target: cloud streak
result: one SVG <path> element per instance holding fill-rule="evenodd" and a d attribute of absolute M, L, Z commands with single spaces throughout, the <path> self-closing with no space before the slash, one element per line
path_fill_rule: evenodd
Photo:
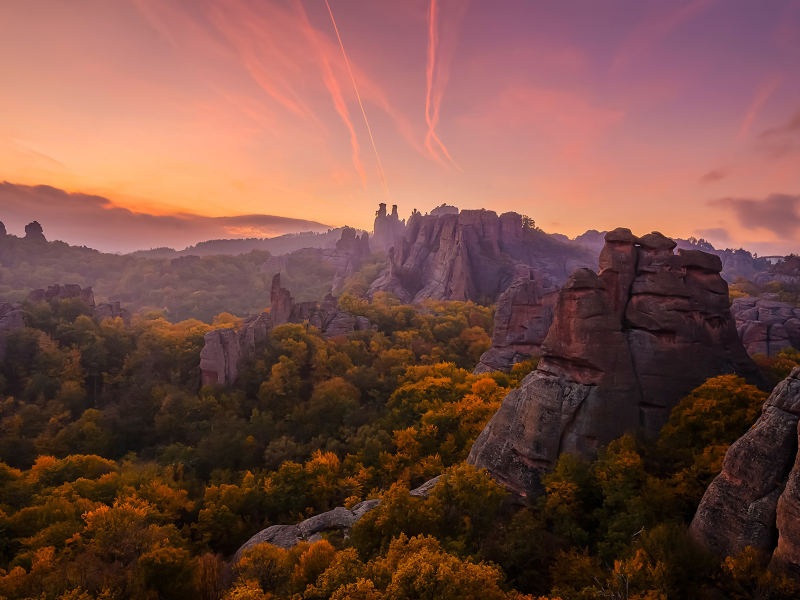
<path fill-rule="evenodd" d="M 764 229 L 771 232 L 781 239 L 796 242 L 800 227 L 800 195 L 772 194 L 763 199 L 723 198 L 709 202 L 710 206 L 725 209 L 733 212 L 741 227 L 750 230 Z"/>
<path fill-rule="evenodd" d="M 210 239 L 250 237 L 267 237 L 303 231 L 326 231 L 330 226 L 314 221 L 261 214 L 254 214 L 219 217 L 208 217 L 186 212 L 167 214 L 156 214 L 134 211 L 117 205 L 108 198 L 94 194 L 73 193 L 49 186 L 31 186 L 0 182 L 0 217 L 10 233 L 23 236 L 25 224 L 35 220 L 42 224 L 46 237 L 51 240 L 58 239 L 77 245 L 85 245 L 107 252 L 126 252 L 166 245 L 179 248 Z"/>

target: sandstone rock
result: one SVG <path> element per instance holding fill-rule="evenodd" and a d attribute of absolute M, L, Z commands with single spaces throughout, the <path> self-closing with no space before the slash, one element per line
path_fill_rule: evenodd
<path fill-rule="evenodd" d="M 200 366 L 202 378 L 202 385 L 210 385 L 218 383 L 225 385 L 232 385 L 236 380 L 243 362 L 255 356 L 257 350 L 265 345 L 271 327 L 271 323 L 268 312 L 257 315 L 252 315 L 244 319 L 241 328 L 237 331 L 230 328 L 223 328 L 207 332 L 204 337 L 204 346 L 200 355 Z"/>
<path fill-rule="evenodd" d="M 107 303 L 102 303 L 96 306 L 93 313 L 94 318 L 99 322 L 101 322 L 106 319 L 121 317 L 126 323 L 130 318 L 130 313 L 126 309 L 122 308 L 119 301 L 112 301 Z"/>
<path fill-rule="evenodd" d="M 528 268 L 526 273 L 511 284 L 498 299 L 495 315 L 491 348 L 483 354 L 474 372 L 479 373 L 501 370 L 510 371 L 514 364 L 528 359 L 532 356 L 540 354 L 542 344 L 553 321 L 553 310 L 558 293 L 544 294 Z"/>
<path fill-rule="evenodd" d="M 380 291 L 393 293 L 404 302 L 419 302 L 424 299 L 472 301 L 482 300 L 495 301 L 512 282 L 517 265 L 524 264 L 531 269 L 544 292 L 554 291 L 565 282 L 574 267 L 593 266 L 595 259 L 591 251 L 578 246 L 563 244 L 538 231 L 523 229 L 522 216 L 515 213 L 498 214 L 484 210 L 466 210 L 456 214 L 426 215 L 414 212 L 408 222 L 405 232 L 389 254 L 389 267 L 372 285 L 368 293 L 370 298 Z"/>
<path fill-rule="evenodd" d="M 270 316 L 272 328 L 287 323 L 292 313 L 293 305 L 291 294 L 288 289 L 281 287 L 281 282 L 280 273 L 276 273 L 273 278 L 271 283 L 270 304 Z"/>
<path fill-rule="evenodd" d="M 93 292 L 91 287 L 82 288 L 76 284 L 66 284 L 64 285 L 56 284 L 45 289 L 37 289 L 32 291 L 27 298 L 27 302 L 38 302 L 79 298 L 91 309 L 95 309 L 95 302 Z"/>
<path fill-rule="evenodd" d="M 731 312 L 735 320 L 737 329 L 746 349 L 749 354 L 763 353 L 772 356 L 782 349 L 791 346 L 800 349 L 800 321 L 799 317 L 800 310 L 786 303 L 774 301 L 767 297 L 763 296 L 759 298 L 737 298 L 732 301 Z"/>
<path fill-rule="evenodd" d="M 316 541 L 318 535 L 324 531 L 338 530 L 347 535 L 352 527 L 363 515 L 377 507 L 381 503 L 380 499 L 373 499 L 359 502 L 352 510 L 342 507 L 338 507 L 330 511 L 312 517 L 296 525 L 275 525 L 265 529 L 253 536 L 238 549 L 231 561 L 231 566 L 235 566 L 239 561 L 244 551 L 258 544 L 266 543 L 283 548 L 288 549 L 296 545 L 301 541 Z"/>
<path fill-rule="evenodd" d="M 690 536 L 720 557 L 732 556 L 750 546 L 768 556 L 775 550 L 772 560 L 774 566 L 800 579 L 800 532 L 798 514 L 800 467 L 797 463 L 798 423 L 800 419 L 800 368 L 795 368 L 789 377 L 776 387 L 762 409 L 762 413 L 755 425 L 729 448 L 724 460 L 722 470 L 706 491 L 690 527 Z M 783 487 L 788 474 L 790 479 Z"/>
<path fill-rule="evenodd" d="M 487 468 L 493 477 L 521 497 L 541 493 L 540 478 L 564 451 L 591 459 L 597 448 L 626 433 L 641 429 L 654 436 L 666 421 L 671 408 L 707 378 L 726 373 L 736 373 L 758 382 L 759 372 L 744 350 L 731 317 L 726 283 L 719 277 L 720 261 L 692 253 L 673 254 L 675 243 L 657 232 L 636 239 L 628 230 L 619 229 L 607 234 L 607 243 L 601 254 L 601 275 L 589 269 L 576 269 L 559 293 L 552 324 L 541 347 L 542 357 L 537 370 L 527 376 L 519 389 L 510 392 L 471 449 L 468 461 L 480 468 Z"/>
<path fill-rule="evenodd" d="M 0 222 L 0 237 L 3 237 L 7 235 L 6 227 L 5 227 L 4 223 Z"/>
<path fill-rule="evenodd" d="M 37 221 L 34 221 L 25 226 L 25 235 L 24 239 L 39 242 L 45 242 L 47 241 L 43 233 L 43 230 L 41 226 Z"/>
<path fill-rule="evenodd" d="M 371 241 L 371 245 L 376 251 L 380 250 L 388 254 L 389 250 L 395 246 L 402 236 L 406 226 L 404 220 L 400 220 L 397 211 L 397 206 L 393 204 L 391 214 L 387 215 L 385 203 L 381 203 L 376 214 L 373 231 L 373 237 Z"/>

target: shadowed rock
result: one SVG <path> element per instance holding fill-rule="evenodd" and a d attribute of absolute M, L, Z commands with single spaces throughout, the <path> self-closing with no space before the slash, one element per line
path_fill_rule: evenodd
<path fill-rule="evenodd" d="M 800 419 L 800 368 L 795 368 L 789 377 L 778 385 L 764 405 L 761 416 L 753 427 L 729 448 L 724 459 L 722 470 L 706 491 L 690 527 L 690 536 L 720 557 L 732 556 L 751 546 L 767 557 L 772 556 L 772 566 L 796 578 L 800 578 L 800 466 L 797 458 L 798 436 L 798 423 Z"/>
<path fill-rule="evenodd" d="M 768 298 L 737 298 L 732 301 L 731 312 L 736 322 L 737 329 L 749 354 L 763 353 L 772 356 L 787 347 L 795 347 L 800 348 L 800 309 L 786 303 L 774 301 Z"/>
<path fill-rule="evenodd" d="M 559 455 L 565 452 L 591 459 L 598 448 L 626 433 L 639 430 L 654 436 L 666 421 L 670 410 L 687 394 L 710 377 L 733 372 L 757 382 L 758 370 L 745 352 L 730 316 L 726 282 L 720 277 L 721 264 L 718 258 L 699 252 L 672 253 L 676 243 L 657 232 L 638 238 L 625 228 L 606 233 L 607 243 L 601 253 L 599 275 L 587 268 L 574 271 L 557 296 L 553 322 L 542 345 L 540 366 L 524 379 L 520 388 L 509 393 L 470 451 L 468 461 L 480 468 L 487 468 L 493 477 L 521 497 L 541 494 L 540 476 L 552 468 Z"/>
<path fill-rule="evenodd" d="M 34 221 L 25 226 L 25 234 L 24 239 L 34 241 L 41 242 L 45 242 L 47 241 L 43 233 L 42 226 L 36 221 Z"/>

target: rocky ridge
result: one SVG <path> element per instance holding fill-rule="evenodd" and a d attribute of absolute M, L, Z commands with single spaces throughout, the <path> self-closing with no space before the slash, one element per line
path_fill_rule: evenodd
<path fill-rule="evenodd" d="M 387 214 L 385 203 L 380 203 L 374 223 L 371 245 L 374 250 L 380 250 L 387 254 L 390 249 L 395 246 L 404 233 L 406 227 L 405 220 L 401 220 L 398 215 L 397 209 L 397 205 L 393 205 L 391 214 Z"/>
<path fill-rule="evenodd" d="M 577 246 L 564 244 L 537 230 L 523 228 L 522 216 L 516 213 L 505 213 L 499 216 L 495 212 L 486 210 L 465 210 L 458 214 L 424 215 L 415 211 L 409 219 L 404 234 L 388 252 L 389 266 L 372 285 L 368 293 L 370 298 L 380 291 L 394 293 L 403 303 L 416 303 L 425 299 L 494 302 L 521 272 L 531 270 L 545 292 L 556 290 L 575 268 L 593 266 L 592 252 Z"/>
<path fill-rule="evenodd" d="M 733 556 L 750 545 L 770 560 L 770 566 L 795 578 L 800 578 L 800 458 L 798 454 L 798 424 L 800 420 L 800 368 L 795 368 L 787 379 L 776 387 L 762 409 L 762 414 L 754 426 L 728 449 L 723 464 L 722 470 L 706 491 L 690 527 L 690 535 L 702 545 L 721 557 Z"/>
<path fill-rule="evenodd" d="M 543 293 L 532 272 L 528 272 L 514 281 L 499 297 L 495 313 L 491 348 L 484 353 L 474 371 L 475 374 L 493 371 L 510 371 L 513 365 L 541 353 L 541 347 L 552 324 L 555 304 L 558 296 L 558 292 Z"/>
<path fill-rule="evenodd" d="M 77 298 L 81 300 L 91 309 L 94 318 L 101 321 L 107 318 L 115 318 L 120 317 L 127 321 L 130 317 L 130 313 L 120 305 L 118 301 L 96 304 L 92 288 L 88 286 L 83 288 L 77 284 L 57 284 L 44 288 L 31 290 L 26 301 L 36 303 Z"/>
<path fill-rule="evenodd" d="M 575 271 L 558 294 L 553 322 L 542 345 L 540 366 L 523 380 L 521 387 L 509 393 L 470 451 L 468 461 L 480 468 L 487 468 L 493 477 L 520 496 L 541 493 L 540 476 L 551 468 L 563 451 L 591 459 L 597 448 L 632 430 L 656 434 L 678 401 L 709 377 L 734 372 L 756 382 L 760 374 L 739 340 L 730 311 L 727 283 L 720 277 L 721 261 L 717 256 L 694 250 L 683 250 L 674 255 L 676 243 L 657 232 L 638 238 L 626 229 L 617 229 L 605 235 L 606 243 L 600 255 L 600 274 L 584 268 Z"/>
<path fill-rule="evenodd" d="M 734 299 L 731 306 L 731 312 L 736 322 L 736 326 L 743 343 L 749 354 L 763 353 L 772 356 L 781 350 L 788 347 L 800 348 L 800 308 L 796 308 L 789 304 L 775 301 L 767 297 L 755 298 L 744 297 Z"/>

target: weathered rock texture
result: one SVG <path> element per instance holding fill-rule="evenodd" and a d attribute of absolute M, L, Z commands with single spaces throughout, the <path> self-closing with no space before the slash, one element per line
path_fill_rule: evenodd
<path fill-rule="evenodd" d="M 0 361 L 5 357 L 7 348 L 7 336 L 12 332 L 24 328 L 24 312 L 18 304 L 13 304 L 5 302 L 0 303 Z"/>
<path fill-rule="evenodd" d="M 486 210 L 466 210 L 459 214 L 425 215 L 416 212 L 410 217 L 405 233 L 389 252 L 389 267 L 371 286 L 368 294 L 371 298 L 378 291 L 391 292 L 405 303 L 415 303 L 424 299 L 472 301 L 495 301 L 512 282 L 521 267 L 531 269 L 544 291 L 552 291 L 565 282 L 574 268 L 595 266 L 591 251 L 578 246 L 564 244 L 537 230 L 523 228 L 521 215 L 514 213 L 497 214 Z"/>
<path fill-rule="evenodd" d="M 541 353 L 541 347 L 552 323 L 555 304 L 558 296 L 557 291 L 544 294 L 530 271 L 516 280 L 499 297 L 495 313 L 491 348 L 483 354 L 474 372 L 479 373 L 494 371 L 510 371 L 513 365 Z"/>
<path fill-rule="evenodd" d="M 789 347 L 800 348 L 800 308 L 795 308 L 787 303 L 777 302 L 767 298 L 737 298 L 732 301 L 731 312 L 736 322 L 737 329 L 745 347 L 749 354 L 763 353 L 771 356 L 783 349 Z"/>
<path fill-rule="evenodd" d="M 405 220 L 400 220 L 398 214 L 396 205 L 393 205 L 391 214 L 387 214 L 385 203 L 380 203 L 374 223 L 373 236 L 371 243 L 374 250 L 380 250 L 386 253 L 401 239 L 406 227 Z"/>
<path fill-rule="evenodd" d="M 720 275 L 720 258 L 698 251 L 673 252 L 676 243 L 657 232 L 638 238 L 625 228 L 606 233 L 606 244 L 600 255 L 600 275 L 588 269 L 576 269 L 559 293 L 552 325 L 544 341 L 538 369 L 526 377 L 520 388 L 509 393 L 470 451 L 469 462 L 490 471 L 495 478 L 520 496 L 541 493 L 540 476 L 553 466 L 559 454 L 566 452 L 590 458 L 598 448 L 627 432 L 639 429 L 654 435 L 666 421 L 670 410 L 689 392 L 710 377 L 733 372 L 755 381 L 759 373 L 739 340 L 730 311 L 727 285 Z"/>
<path fill-rule="evenodd" d="M 204 346 L 200 355 L 200 364 L 202 385 L 209 385 L 219 383 L 226 385 L 231 385 L 236 381 L 242 362 L 254 356 L 257 350 L 264 347 L 271 327 L 270 316 L 267 312 L 245 318 L 239 331 L 229 328 L 223 328 L 207 332 L 204 337 Z"/>
<path fill-rule="evenodd" d="M 721 557 L 732 556 L 750 546 L 772 559 L 770 565 L 800 580 L 800 462 L 798 458 L 798 423 L 800 419 L 800 368 L 795 368 L 789 377 L 777 386 L 763 407 L 761 416 L 753 427 L 729 448 L 724 460 L 722 470 L 706 491 L 690 527 L 690 535 L 704 546 Z"/>
<path fill-rule="evenodd" d="M 796 255 L 788 255 L 773 265 L 769 265 L 765 271 L 756 274 L 752 279 L 753 282 L 760 285 L 764 285 L 773 281 L 783 284 L 787 284 L 791 286 L 800 286 L 800 256 Z"/>

